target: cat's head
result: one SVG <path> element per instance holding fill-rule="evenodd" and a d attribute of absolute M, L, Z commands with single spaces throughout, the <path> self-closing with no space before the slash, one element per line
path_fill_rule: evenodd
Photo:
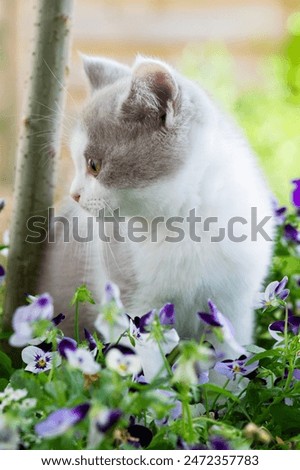
<path fill-rule="evenodd" d="M 71 189 L 71 195 L 88 211 L 95 214 L 106 205 L 112 209 L 120 208 L 121 215 L 152 215 L 174 204 L 181 190 L 182 178 L 190 151 L 190 137 L 194 122 L 197 118 L 191 96 L 185 91 L 180 80 L 180 76 L 167 65 L 157 60 L 138 57 L 132 69 L 119 63 L 107 59 L 84 57 L 84 68 L 91 87 L 91 95 L 83 111 L 72 140 L 71 147 L 76 173 Z"/>

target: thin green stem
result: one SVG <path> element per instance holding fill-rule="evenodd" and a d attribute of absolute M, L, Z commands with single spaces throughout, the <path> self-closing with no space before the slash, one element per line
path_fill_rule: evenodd
<path fill-rule="evenodd" d="M 159 341 L 157 341 L 157 342 L 159 349 L 161 355 L 164 363 L 164 365 L 170 377 L 174 374 L 173 373 L 170 365 L 162 349 L 161 345 Z"/>
<path fill-rule="evenodd" d="M 78 300 L 76 300 L 75 305 L 75 322 L 74 327 L 75 331 L 74 332 L 75 336 L 75 340 L 79 343 L 79 304 Z"/>
<path fill-rule="evenodd" d="M 203 392 L 204 396 L 205 406 L 206 411 L 206 415 L 209 419 L 209 411 L 208 396 L 206 388 L 204 388 Z"/>
<path fill-rule="evenodd" d="M 288 307 L 286 304 L 285 309 L 285 318 L 284 331 L 284 335 L 285 351 L 287 355 L 288 347 Z"/>
<path fill-rule="evenodd" d="M 290 364 L 287 378 L 286 383 L 284 389 L 284 391 L 287 391 L 289 388 L 291 382 L 293 378 L 293 375 L 294 369 L 293 365 Z"/>
<path fill-rule="evenodd" d="M 211 409 L 214 410 L 215 407 L 218 400 L 222 394 L 220 392 L 216 397 L 212 405 Z M 227 379 L 224 384 L 222 388 L 225 390 L 230 381 L 230 379 Z"/>
<path fill-rule="evenodd" d="M 181 391 L 182 411 L 182 427 L 183 435 L 187 441 L 188 442 L 192 442 L 194 438 L 193 418 L 192 417 L 191 410 L 189 402 L 189 391 L 188 387 L 184 386 Z"/>

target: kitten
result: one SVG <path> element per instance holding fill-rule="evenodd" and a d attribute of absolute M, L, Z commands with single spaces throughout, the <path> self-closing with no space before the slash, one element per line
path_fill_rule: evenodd
<path fill-rule="evenodd" d="M 175 303 L 177 331 L 182 338 L 199 337 L 201 327 L 196 311 L 208 311 L 207 300 L 211 299 L 233 324 L 237 341 L 242 345 L 251 344 L 254 324 L 253 309 L 254 298 L 266 276 L 271 257 L 273 221 L 269 220 L 263 227 L 269 238 L 253 233 L 253 222 L 272 215 L 271 196 L 245 138 L 226 115 L 222 113 L 203 90 L 161 61 L 138 57 L 132 69 L 109 59 L 84 57 L 84 68 L 91 86 L 91 96 L 84 108 L 71 142 L 71 147 L 76 173 L 71 189 L 71 195 L 76 202 L 69 203 L 68 216 L 79 213 L 83 224 L 90 213 L 96 216 L 103 207 L 107 213 L 119 208 L 121 216 L 127 216 L 120 229 L 126 241 L 122 243 L 115 240 L 108 243 L 99 240 L 96 236 L 92 243 L 62 243 L 61 227 L 57 230 L 58 242 L 46 252 L 46 269 L 41 279 L 40 290 L 49 290 L 60 309 L 66 308 L 73 291 L 82 281 L 86 282 L 100 303 L 105 279 L 110 279 L 119 285 L 124 305 L 131 316 L 139 316 L 168 302 Z M 128 235 L 129 218 L 136 216 L 143 217 L 150 227 L 143 241 L 139 243 L 132 241 Z M 175 216 L 183 218 L 184 239 L 178 242 L 165 241 L 166 236 L 174 236 L 176 224 L 166 224 L 166 220 Z M 191 228 L 187 220 L 191 210 L 202 220 L 193 231 L 202 241 L 193 241 L 189 235 Z M 92 326 L 97 307 L 87 307 L 81 319 L 83 325 Z M 219 241 L 212 241 L 211 237 L 217 237 L 223 227 L 232 231 Z M 73 316 L 68 315 L 66 330 L 72 329 Z M 243 234 L 248 237 L 244 241 L 233 239 Z M 150 223 L 158 216 L 163 218 L 163 222 Z M 244 218 L 229 226 L 233 217 Z M 227 355 L 236 355 L 228 344 Z M 217 218 L 204 223 L 208 217 Z"/>

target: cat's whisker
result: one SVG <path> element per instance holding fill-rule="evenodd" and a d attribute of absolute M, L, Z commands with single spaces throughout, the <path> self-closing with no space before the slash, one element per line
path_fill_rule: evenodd
<path fill-rule="evenodd" d="M 46 60 L 43 57 L 43 60 L 46 66 L 52 75 L 63 89 L 65 92 L 71 99 L 76 109 L 78 109 L 78 106 L 76 102 L 71 94 L 68 90 L 66 86 L 61 82 L 51 68 L 48 64 Z"/>

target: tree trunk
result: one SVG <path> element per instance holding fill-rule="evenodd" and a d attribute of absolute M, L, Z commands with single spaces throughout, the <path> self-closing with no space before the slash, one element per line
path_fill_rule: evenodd
<path fill-rule="evenodd" d="M 69 48 L 70 26 L 70 17 L 74 0 L 37 0 L 36 5 L 37 12 L 36 33 L 33 55 L 33 61 L 29 83 L 29 90 L 25 117 L 23 121 L 18 154 L 15 187 L 15 207 L 10 234 L 11 238 L 7 274 L 7 288 L 4 313 L 3 326 L 5 330 L 11 329 L 11 319 L 16 308 L 25 303 L 25 293 L 36 294 L 36 286 L 45 243 L 29 243 L 26 239 L 29 234 L 27 222 L 32 216 L 39 216 L 44 218 L 46 228 L 48 224 L 48 208 L 53 205 L 55 167 L 59 147 L 61 120 L 61 115 L 64 93 L 64 79 L 67 73 L 67 61 Z"/>

